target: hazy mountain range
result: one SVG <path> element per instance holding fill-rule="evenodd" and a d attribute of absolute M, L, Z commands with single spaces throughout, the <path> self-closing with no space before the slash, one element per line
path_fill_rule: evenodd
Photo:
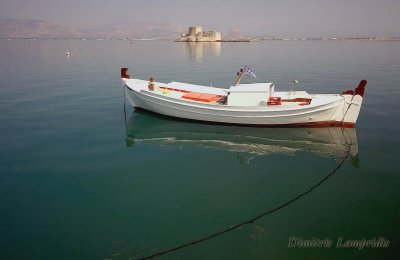
<path fill-rule="evenodd" d="M 57 24 L 50 21 L 16 19 L 0 19 L 0 38 L 124 38 L 132 39 L 137 38 L 159 38 L 174 39 L 179 37 L 180 33 L 187 30 L 187 28 L 171 23 L 147 23 L 125 24 L 115 24 L 104 26 L 93 26 L 89 27 L 73 28 Z"/>
<path fill-rule="evenodd" d="M 21 19 L 0 19 L 0 38 L 6 39 L 9 38 L 34 38 L 41 39 L 52 38 L 82 38 L 93 39 L 102 38 L 125 39 L 177 39 L 182 32 L 187 33 L 189 25 L 184 26 L 171 23 L 137 23 L 133 24 L 123 23 L 100 26 L 91 26 L 76 28 L 60 25 L 50 21 Z M 253 36 L 244 35 L 239 31 L 234 29 L 226 32 L 222 32 L 222 39 L 229 40 L 249 38 L 268 39 L 275 39 L 274 36 L 261 35 Z M 384 39 L 396 40 L 400 40 L 400 37 L 389 37 Z M 206 30 L 214 30 L 219 31 L 218 28 L 203 28 Z M 378 37 L 372 37 L 374 39 L 382 39 Z M 296 36 L 294 39 L 303 39 Z M 359 38 L 350 38 L 351 40 Z M 360 38 L 365 39 L 365 36 Z"/>

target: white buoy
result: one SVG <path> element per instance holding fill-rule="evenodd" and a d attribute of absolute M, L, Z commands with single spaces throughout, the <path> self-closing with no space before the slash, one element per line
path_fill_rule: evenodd
<path fill-rule="evenodd" d="M 70 54 L 67 50 L 66 55 L 68 57 L 70 57 Z"/>

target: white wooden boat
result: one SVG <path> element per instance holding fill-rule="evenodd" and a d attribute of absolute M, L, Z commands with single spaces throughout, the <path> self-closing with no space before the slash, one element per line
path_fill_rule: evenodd
<path fill-rule="evenodd" d="M 186 119 L 223 124 L 234 124 L 258 126 L 303 127 L 329 127 L 334 126 L 355 127 L 360 110 L 367 81 L 362 79 L 355 90 L 347 90 L 339 94 L 310 94 L 305 91 L 275 91 L 274 83 L 239 84 L 240 79 L 244 73 L 242 68 L 238 76 L 237 84 L 226 89 L 196 85 L 178 82 L 163 83 L 154 81 L 152 78 L 145 80 L 130 78 L 127 68 L 121 68 L 121 76 L 126 92 L 127 98 L 133 107 L 137 107 L 164 115 Z"/>

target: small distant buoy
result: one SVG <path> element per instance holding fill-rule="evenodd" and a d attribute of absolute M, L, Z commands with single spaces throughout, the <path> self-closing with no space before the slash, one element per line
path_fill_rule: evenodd
<path fill-rule="evenodd" d="M 66 52 L 66 56 L 69 57 L 70 57 L 70 53 L 68 52 Z"/>

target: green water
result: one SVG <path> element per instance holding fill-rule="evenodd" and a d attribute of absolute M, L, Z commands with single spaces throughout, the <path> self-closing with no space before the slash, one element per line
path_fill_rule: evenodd
<path fill-rule="evenodd" d="M 400 42 L 280 42 L 201 44 L 174 43 L 167 41 L 135 42 L 131 45 L 128 41 L 28 40 L 0 40 L 0 259 L 133 259 L 143 257 L 220 231 L 284 204 L 315 187 L 311 192 L 251 224 L 206 241 L 163 256 L 158 259 L 360 259 L 399 258 L 399 177 L 397 148 L 400 143 L 399 98 Z M 124 97 L 119 75 L 119 67 L 129 67 L 131 76 L 145 79 L 151 76 L 162 82 L 179 81 L 225 87 L 233 82 L 236 70 L 246 64 L 257 74 L 258 80 L 275 82 L 277 90 L 288 90 L 293 79 L 300 80 L 299 88 L 316 93 L 332 93 L 355 87 L 360 79 L 368 79 L 366 94 L 356 129 L 342 135 L 331 129 L 275 129 L 216 126 L 169 119 L 126 106 L 126 121 L 124 114 Z M 349 240 L 385 238 L 390 243 L 388 248 L 337 248 L 336 243 L 340 237 Z M 289 237 L 333 240 L 332 248 L 289 248 Z M 345 159 L 344 163 L 331 177 L 323 181 Z"/>

